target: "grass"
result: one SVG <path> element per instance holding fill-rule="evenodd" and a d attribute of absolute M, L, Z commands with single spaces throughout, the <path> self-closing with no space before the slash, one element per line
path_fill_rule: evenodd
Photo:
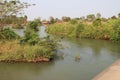
<path fill-rule="evenodd" d="M 0 41 L 0 61 L 17 61 L 15 62 L 19 61 L 32 62 L 33 62 L 49 61 L 49 60 L 54 57 L 54 53 L 51 48 L 51 47 L 39 45 L 37 44 L 33 46 L 29 45 L 25 44 L 27 45 L 20 45 L 18 41 L 19 40 L 14 40 L 10 41 Z"/>
<path fill-rule="evenodd" d="M 83 22 L 82 23 L 80 22 L 73 24 L 69 23 L 71 22 L 61 23 L 57 23 L 49 25 L 46 31 L 51 34 L 53 34 L 65 37 L 78 38 L 89 38 L 96 39 L 111 40 L 116 42 L 120 42 L 120 21 L 119 19 L 113 20 L 115 19 L 110 19 L 106 22 L 102 23 L 104 22 L 100 20 L 102 19 L 97 19 L 94 21 L 90 23 L 92 24 L 88 24 Z"/>

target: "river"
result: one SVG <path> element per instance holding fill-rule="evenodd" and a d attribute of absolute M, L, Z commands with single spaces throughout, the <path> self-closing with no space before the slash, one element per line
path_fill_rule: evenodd
<path fill-rule="evenodd" d="M 99 73 L 110 65 L 115 61 L 120 58 L 120 44 L 114 43 L 109 41 L 101 40 L 83 39 L 73 39 L 65 38 L 67 39 L 62 39 L 61 44 L 62 44 L 64 48 L 57 51 L 57 56 L 54 60 L 50 62 L 34 63 L 14 63 L 12 64 L 8 63 L 0 63 L 0 80 L 90 80 Z M 44 36 L 48 34 L 44 33 L 45 28 L 43 27 L 41 27 L 40 36 Z M 19 34 L 20 32 L 21 36 L 25 35 L 23 33 L 24 30 L 14 30 Z M 76 56 L 78 55 L 80 56 L 80 60 L 75 60 L 75 56 Z"/>

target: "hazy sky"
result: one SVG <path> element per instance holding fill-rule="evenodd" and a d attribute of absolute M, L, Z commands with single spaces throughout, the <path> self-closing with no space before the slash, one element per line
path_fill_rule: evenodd
<path fill-rule="evenodd" d="M 120 0 L 20 0 L 23 2 L 27 2 L 31 4 L 36 4 L 36 6 L 32 6 L 27 9 L 25 9 L 25 13 L 28 17 L 29 19 L 33 19 L 39 17 L 41 17 L 43 19 L 47 19 L 51 16 L 55 17 L 60 18 L 63 16 L 78 17 L 82 16 L 86 16 L 88 14 L 92 14 L 101 13 L 103 17 L 110 17 L 114 15 L 118 16 L 117 15 L 119 12 L 120 14 Z"/>

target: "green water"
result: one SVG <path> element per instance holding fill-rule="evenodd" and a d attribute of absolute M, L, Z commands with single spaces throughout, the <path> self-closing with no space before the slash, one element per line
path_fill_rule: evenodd
<path fill-rule="evenodd" d="M 110 65 L 115 61 L 120 58 L 120 44 L 114 43 L 109 41 L 99 40 L 78 39 L 63 39 L 61 43 L 64 47 L 64 49 L 59 49 L 57 52 L 57 56 L 54 61 L 50 62 L 40 63 L 16 63 L 12 64 L 8 63 L 0 63 L 0 80 L 90 80 L 100 72 L 106 68 Z M 76 55 L 80 55 L 80 60 L 75 61 L 75 56 L 78 56 Z"/>

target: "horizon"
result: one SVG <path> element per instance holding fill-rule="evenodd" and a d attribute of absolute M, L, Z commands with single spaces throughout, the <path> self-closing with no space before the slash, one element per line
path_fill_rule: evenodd
<path fill-rule="evenodd" d="M 41 1 L 43 0 L 21 0 L 19 1 L 26 2 L 32 4 L 36 4 L 35 6 L 31 6 L 26 9 L 24 9 L 24 14 L 28 16 L 28 20 L 32 20 L 39 17 L 43 20 L 45 19 L 49 19 L 50 16 L 52 16 L 52 17 L 61 19 L 62 16 L 65 16 L 73 18 L 77 17 L 81 18 L 79 17 L 85 16 L 85 17 L 90 14 L 92 14 L 96 15 L 98 13 L 102 14 L 101 15 L 101 17 L 110 18 L 108 17 L 116 16 L 116 18 L 119 12 L 120 14 L 120 8 L 119 6 L 120 0 L 104 0 L 106 1 L 102 0 L 100 1 L 92 0 L 94 1 L 84 0 L 85 1 L 79 0 L 75 0 L 77 1 L 71 0 L 62 0 L 58 1 L 54 0 L 51 1 L 47 0 Z"/>

